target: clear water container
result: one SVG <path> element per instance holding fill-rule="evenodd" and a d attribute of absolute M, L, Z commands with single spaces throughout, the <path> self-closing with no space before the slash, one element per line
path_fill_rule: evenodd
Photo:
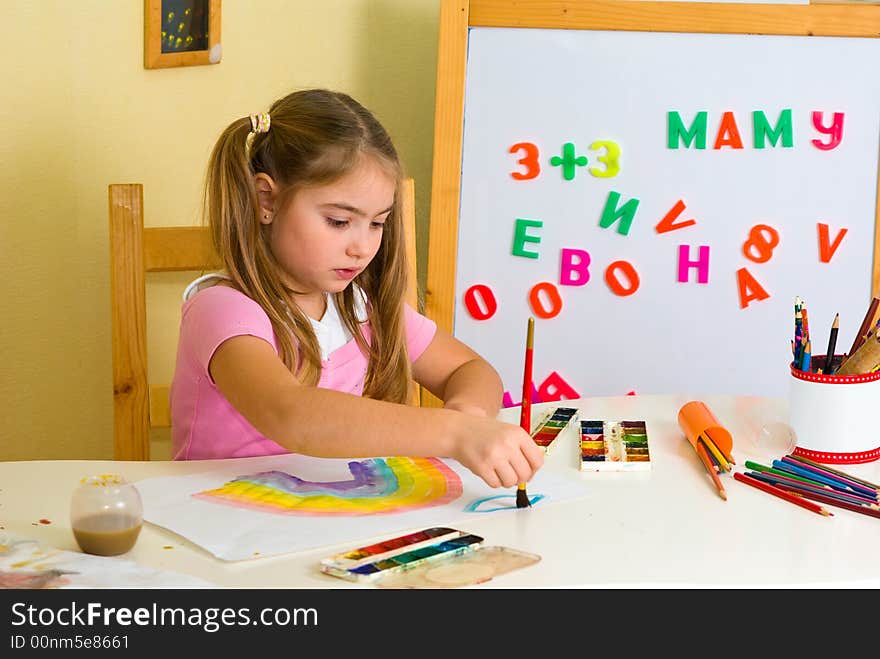
<path fill-rule="evenodd" d="M 96 555 L 111 556 L 126 553 L 134 546 L 142 527 L 143 517 L 142 500 L 137 488 L 123 477 L 116 474 L 103 474 L 84 478 L 72 495 L 70 517 L 72 530 L 76 540 L 83 552 Z"/>

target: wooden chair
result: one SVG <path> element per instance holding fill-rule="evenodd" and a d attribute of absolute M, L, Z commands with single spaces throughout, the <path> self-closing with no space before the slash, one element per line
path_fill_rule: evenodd
<path fill-rule="evenodd" d="M 149 384 L 147 369 L 145 274 L 149 272 L 192 271 L 214 270 L 219 266 L 219 260 L 212 247 L 207 227 L 189 226 L 144 228 L 143 186 L 139 184 L 110 184 L 109 189 L 109 219 L 111 286 L 112 350 L 114 422 L 114 460 L 150 460 L 149 428 L 170 427 L 169 384 Z M 407 252 L 410 270 L 410 286 L 405 299 L 418 310 L 415 228 L 414 181 L 410 178 L 404 180 L 402 200 Z M 415 385 L 412 404 L 419 405 L 421 401 L 421 389 Z"/>

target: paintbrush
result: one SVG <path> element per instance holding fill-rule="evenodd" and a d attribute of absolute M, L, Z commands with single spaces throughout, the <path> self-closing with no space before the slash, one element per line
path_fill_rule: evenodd
<path fill-rule="evenodd" d="M 530 316 L 528 320 L 526 346 L 524 364 L 521 409 L 520 426 L 531 436 L 531 399 L 534 329 L 534 318 Z M 530 507 L 530 503 L 526 489 L 526 482 L 518 484 L 516 499 L 516 508 Z"/>

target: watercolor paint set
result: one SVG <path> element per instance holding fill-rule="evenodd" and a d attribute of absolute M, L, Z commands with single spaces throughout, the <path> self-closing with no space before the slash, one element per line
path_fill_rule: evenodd
<path fill-rule="evenodd" d="M 642 421 L 581 420 L 579 449 L 580 459 L 580 470 L 585 471 L 642 471 L 651 469 L 651 463 L 646 423 Z"/>
<path fill-rule="evenodd" d="M 536 443 L 544 449 L 545 454 L 549 454 L 558 437 L 562 436 L 567 429 L 575 426 L 578 418 L 578 412 L 577 408 L 561 407 L 551 408 L 542 416 L 532 432 L 532 437 Z"/>
<path fill-rule="evenodd" d="M 506 572 L 538 562 L 540 557 L 504 547 L 483 547 L 483 538 L 465 531 L 446 527 L 431 527 L 417 532 L 393 538 L 328 557 L 321 561 L 321 571 L 329 575 L 352 581 L 388 588 L 451 588 L 483 582 Z"/>

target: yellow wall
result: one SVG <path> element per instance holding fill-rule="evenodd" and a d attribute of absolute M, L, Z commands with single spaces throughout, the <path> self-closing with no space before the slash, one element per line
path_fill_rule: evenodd
<path fill-rule="evenodd" d="M 107 184 L 143 182 L 147 225 L 198 223 L 199 194 L 206 158 L 219 132 L 233 119 L 268 108 L 270 101 L 296 88 L 320 86 L 348 92 L 372 109 L 393 135 L 410 174 L 416 178 L 421 282 L 425 272 L 439 1 L 425 0 L 222 0 L 222 61 L 217 65 L 150 70 L 143 69 L 143 0 L 0 0 L 0 83 L 4 92 L 0 110 L 0 276 L 3 294 L 0 322 L 0 460 L 112 458 L 112 421 Z M 148 279 L 148 305 L 160 300 L 162 313 L 149 316 L 150 377 L 167 381 L 171 376 L 179 315 L 179 295 L 189 276 L 165 275 Z M 154 457 L 167 458 L 167 442 L 154 443 Z"/>

